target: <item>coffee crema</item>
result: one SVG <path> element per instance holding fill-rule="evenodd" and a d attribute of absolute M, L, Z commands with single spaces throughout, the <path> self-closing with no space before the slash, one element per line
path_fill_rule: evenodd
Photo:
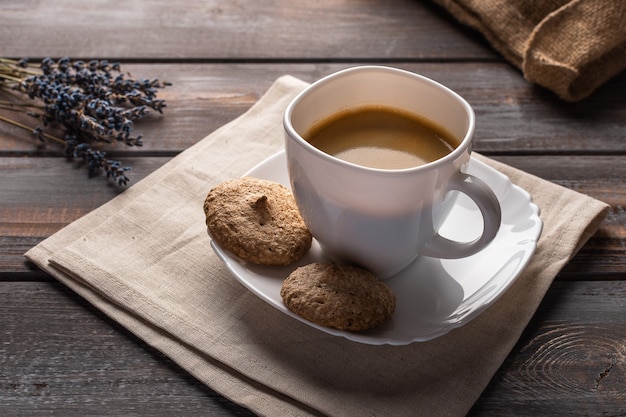
<path fill-rule="evenodd" d="M 361 107 L 343 110 L 321 120 L 304 133 L 303 138 L 312 145 L 326 153 L 341 159 L 355 164 L 378 169 L 404 169 L 420 166 L 444 157 L 460 144 L 460 140 L 444 128 L 420 115 L 404 110 L 382 105 L 367 105 Z"/>

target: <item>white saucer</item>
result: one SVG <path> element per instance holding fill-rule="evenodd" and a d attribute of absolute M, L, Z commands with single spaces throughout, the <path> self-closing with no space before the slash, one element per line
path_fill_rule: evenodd
<path fill-rule="evenodd" d="M 539 211 L 527 192 L 510 182 L 507 177 L 481 162 L 472 158 L 467 171 L 479 177 L 492 187 L 501 203 L 502 211 L 502 225 L 494 241 L 480 253 L 463 259 L 448 260 L 420 257 L 404 271 L 384 282 L 393 289 L 398 300 L 392 319 L 379 328 L 359 333 L 342 331 L 317 325 L 297 316 L 284 306 L 280 294 L 282 282 L 296 267 L 326 259 L 315 239 L 310 252 L 297 263 L 286 267 L 265 267 L 246 263 L 212 241 L 212 247 L 231 273 L 248 289 L 278 310 L 319 330 L 357 342 L 375 345 L 385 344 L 400 345 L 430 340 L 443 335 L 453 329 L 464 325 L 481 313 L 503 294 L 520 274 L 533 254 L 542 229 L 542 222 L 538 215 Z M 482 222 L 479 212 L 470 199 L 460 194 L 453 210 L 439 233 L 458 240 L 471 240 L 479 233 Z M 246 175 L 278 182 L 289 187 L 289 182 L 284 151 L 280 152 L 252 168 Z"/>

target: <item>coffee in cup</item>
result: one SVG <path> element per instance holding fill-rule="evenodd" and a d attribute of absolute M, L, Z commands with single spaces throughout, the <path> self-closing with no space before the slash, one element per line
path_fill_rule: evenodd
<path fill-rule="evenodd" d="M 322 151 L 345 161 L 364 166 L 381 169 L 402 169 L 415 167 L 440 159 L 458 146 L 459 140 L 443 127 L 419 115 L 408 112 L 402 109 L 378 105 L 368 105 L 340 111 L 316 123 L 302 135 L 305 140 Z"/>

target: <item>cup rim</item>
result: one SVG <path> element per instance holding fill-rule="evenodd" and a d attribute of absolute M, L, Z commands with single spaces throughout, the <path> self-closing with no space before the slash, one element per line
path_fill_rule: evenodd
<path fill-rule="evenodd" d="M 311 152 L 334 164 L 361 170 L 372 173 L 378 173 L 386 175 L 402 174 L 433 169 L 456 160 L 466 152 L 471 152 L 471 141 L 475 127 L 475 114 L 473 109 L 466 99 L 448 87 L 436 81 L 417 73 L 393 67 L 374 65 L 363 65 L 340 70 L 315 81 L 295 96 L 287 106 L 283 116 L 283 126 L 290 139 Z M 464 108 L 468 116 L 468 126 L 464 136 L 457 147 L 446 155 L 434 161 L 414 167 L 394 169 L 384 169 L 365 166 L 346 161 L 324 152 L 309 143 L 296 131 L 291 122 L 291 117 L 296 106 L 313 91 L 321 86 L 340 78 L 347 76 L 356 72 L 387 72 L 406 77 L 415 78 L 438 89 L 451 96 Z"/>

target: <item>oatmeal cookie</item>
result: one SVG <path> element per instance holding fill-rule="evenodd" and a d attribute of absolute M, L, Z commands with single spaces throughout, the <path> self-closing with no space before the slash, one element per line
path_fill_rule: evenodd
<path fill-rule="evenodd" d="M 298 268 L 290 274 L 283 284 L 280 293 L 284 303 L 291 311 L 308 320 L 323 326 L 335 328 L 340 330 L 361 331 L 378 326 L 390 319 L 395 308 L 395 296 L 390 288 L 367 270 L 353 266 L 333 263 L 313 263 Z"/>
<path fill-rule="evenodd" d="M 206 222 L 210 235 L 223 247 L 243 259 L 256 264 L 271 265 L 287 265 L 301 258 L 311 248 L 312 238 L 297 209 L 294 198 L 289 189 L 275 182 L 249 177 L 245 177 L 224 182 L 213 188 L 208 194 L 204 203 Z"/>

